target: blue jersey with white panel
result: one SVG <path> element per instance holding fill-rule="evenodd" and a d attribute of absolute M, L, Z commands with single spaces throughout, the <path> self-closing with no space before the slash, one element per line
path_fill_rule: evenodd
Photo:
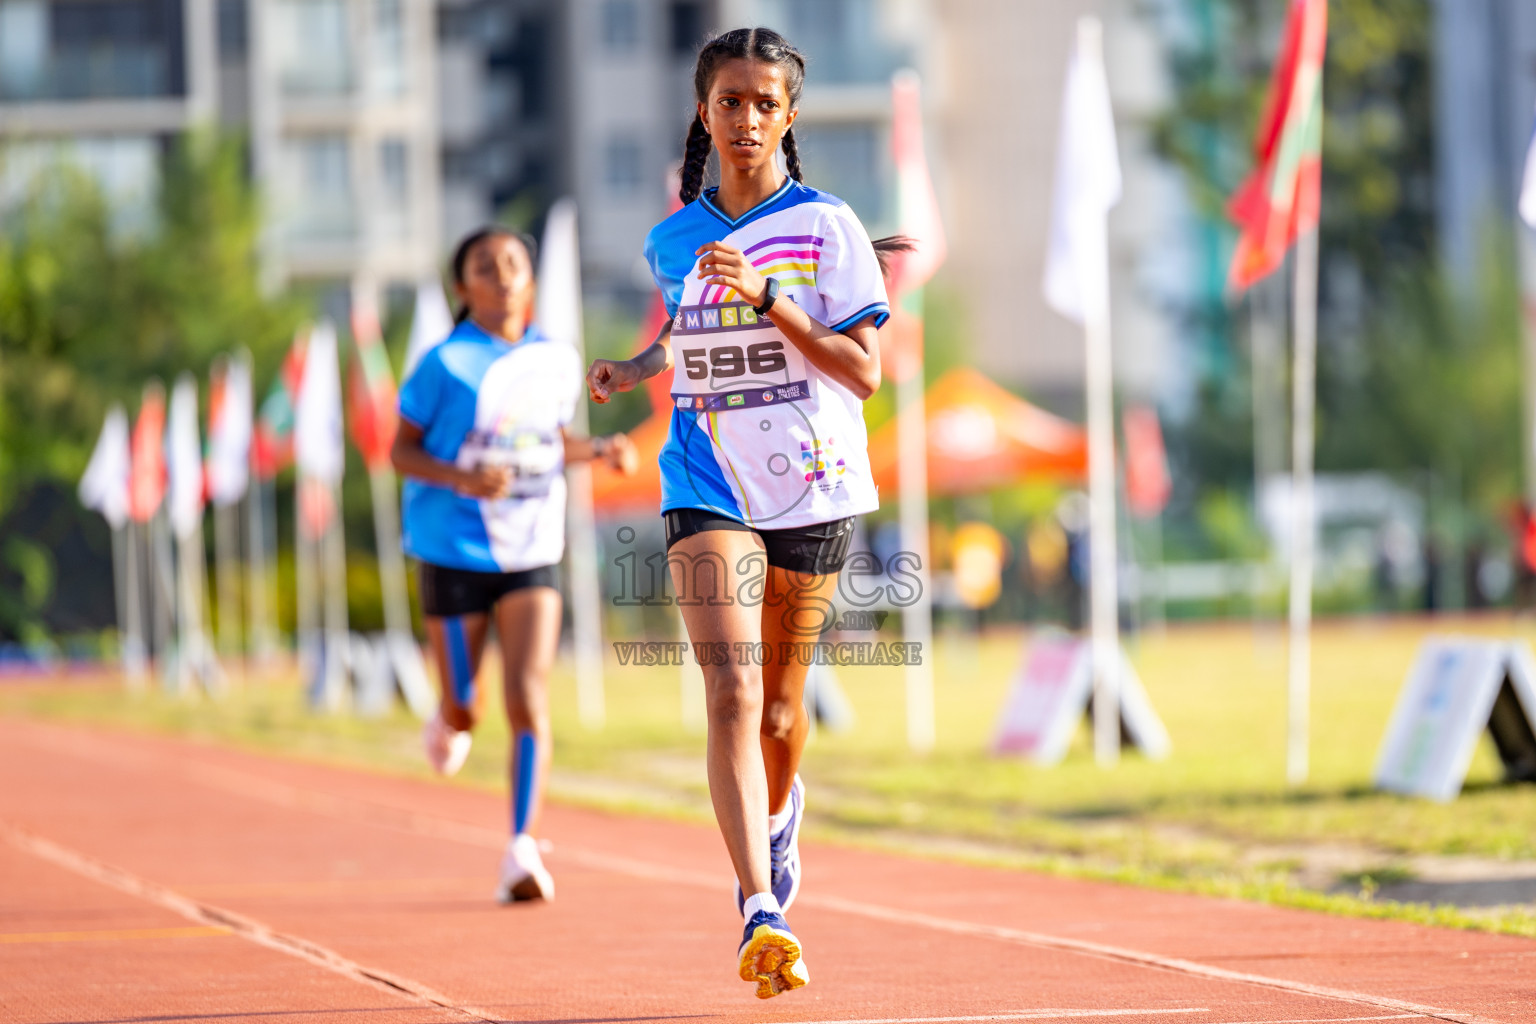
<path fill-rule="evenodd" d="M 696 249 L 719 240 L 740 249 L 761 273 L 780 282 L 779 302 L 794 302 L 819 322 L 840 331 L 871 317 L 877 327 L 889 317 L 889 305 L 878 260 L 864 228 L 846 202 L 788 178 L 774 194 L 738 218 L 730 218 L 715 204 L 713 188 L 653 228 L 646 240 L 645 255 L 672 319 L 672 420 L 661 456 L 663 511 L 687 507 L 707 509 L 763 529 L 799 528 L 876 510 L 879 498 L 870 473 L 862 403 L 850 390 L 811 365 L 767 317 L 761 317 L 734 290 L 699 280 Z"/>
<path fill-rule="evenodd" d="M 399 413 L 423 432 L 423 447 L 429 455 L 467 469 L 486 464 L 508 466 L 514 473 L 510 497 L 494 500 L 475 499 L 434 483 L 410 478 L 403 484 L 403 543 L 407 554 L 439 567 L 486 572 L 509 572 L 555 564 L 563 557 L 566 492 L 562 430 L 572 420 L 583 379 L 575 349 L 549 339 L 532 325 L 516 344 L 492 335 L 468 320 L 458 324 L 447 339 L 427 352 L 399 390 Z"/>

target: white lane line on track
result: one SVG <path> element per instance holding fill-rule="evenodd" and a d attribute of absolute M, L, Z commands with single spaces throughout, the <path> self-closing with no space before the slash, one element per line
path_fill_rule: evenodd
<path fill-rule="evenodd" d="M 1209 1009 L 1183 1009 L 1058 1010 L 1039 1010 L 1014 1013 L 967 1016 L 861 1019 L 832 1019 L 821 1021 L 785 1021 L 772 1024 L 948 1024 L 952 1022 L 971 1022 L 1033 1020 L 1048 1020 L 1195 1013 L 1209 1013 Z M 1225 1022 L 1206 1022 L 1206 1024 L 1344 1024 L 1348 1022 L 1358 1022 L 1421 1018 L 1421 1014 L 1399 1014 L 1353 1017 L 1305 1018 L 1259 1021 Z"/>
<path fill-rule="evenodd" d="M 809 894 L 800 896 L 798 903 L 874 920 L 921 926 L 940 932 L 1073 953 L 1182 974 L 1399 1011 L 1461 1024 L 1500 1024 L 1476 1015 L 1380 996 L 1227 969 L 1197 962 L 1089 941 L 946 918 L 832 896 Z M 72 753 L 94 760 L 153 764 L 174 769 L 191 782 L 283 806 L 365 824 L 500 850 L 506 842 L 503 831 L 409 810 L 395 805 L 334 795 L 275 781 L 242 770 L 178 760 L 137 751 L 108 751 L 97 734 L 84 743 L 78 731 L 41 727 L 65 743 L 52 745 L 54 751 L 67 744 Z M 640 878 L 717 891 L 730 890 L 730 881 L 635 859 L 559 844 L 552 856 L 592 868 Z"/>
<path fill-rule="evenodd" d="M 1077 1010 L 1045 1009 L 986 1015 L 901 1018 L 849 1019 L 837 1019 L 818 1021 L 773 1022 L 775 1024 L 948 1024 L 952 1022 L 971 1022 L 1089 1018 L 1103 1018 L 1127 1016 L 1208 1013 L 1208 1008 L 1162 1008 L 1154 1009 Z M 1271 1024 L 1301 1024 L 1301 1022 L 1271 1022 Z M 1358 1018 L 1343 1018 L 1343 1020 L 1354 1020 Z"/>
<path fill-rule="evenodd" d="M 314 942 L 277 932 L 260 922 L 236 913 L 190 899 L 174 891 L 140 878 L 124 870 L 86 856 L 54 842 L 0 821 L 0 835 L 19 849 L 48 862 L 99 883 L 161 907 L 196 922 L 224 929 L 263 947 L 281 952 L 418 1005 L 442 1010 L 469 1021 L 496 1024 L 498 1018 L 454 1004 L 444 996 L 423 985 L 378 969 L 366 967 Z"/>

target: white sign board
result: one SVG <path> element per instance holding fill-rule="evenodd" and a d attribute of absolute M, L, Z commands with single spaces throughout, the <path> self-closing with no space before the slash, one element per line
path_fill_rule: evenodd
<path fill-rule="evenodd" d="M 1510 779 L 1536 779 L 1536 664 L 1527 645 L 1460 637 L 1431 637 L 1423 643 L 1389 721 L 1375 771 L 1375 783 L 1381 789 L 1448 802 L 1459 794 L 1478 741 L 1485 728 L 1491 732 Z"/>
<path fill-rule="evenodd" d="M 994 743 L 994 753 L 1024 755 L 1043 765 L 1057 764 L 1064 758 L 1079 724 L 1091 707 L 1092 687 L 1091 645 L 1086 640 L 1063 634 L 1036 636 L 1028 645 L 1028 658 L 1012 686 Z M 1153 709 L 1136 673 L 1122 651 L 1119 677 L 1122 745 L 1134 745 L 1151 759 L 1165 758 L 1172 749 L 1167 732 Z"/>

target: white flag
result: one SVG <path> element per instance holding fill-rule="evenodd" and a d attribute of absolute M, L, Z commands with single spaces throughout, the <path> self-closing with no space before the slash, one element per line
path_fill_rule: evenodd
<path fill-rule="evenodd" d="M 208 498 L 216 505 L 223 507 L 238 502 L 248 488 L 249 458 L 253 429 L 252 383 L 249 355 L 243 351 L 226 363 L 221 380 L 215 382 L 211 395 L 208 467 Z"/>
<path fill-rule="evenodd" d="M 409 337 L 402 381 L 409 376 L 425 353 L 447 338 L 454 328 L 453 317 L 440 283 L 434 279 L 422 281 L 418 286 L 412 324 Z"/>
<path fill-rule="evenodd" d="M 1523 179 L 1518 206 L 1521 219 L 1528 225 L 1536 229 L 1536 129 L 1528 145 Z"/>
<path fill-rule="evenodd" d="M 302 381 L 295 410 L 295 461 L 301 473 L 326 483 L 333 483 L 341 479 L 345 461 L 341 391 L 336 330 L 329 321 L 321 321 L 311 332 Z"/>
<path fill-rule="evenodd" d="M 1063 101 L 1050 243 L 1044 279 L 1045 299 L 1053 309 L 1079 324 L 1084 323 L 1088 301 L 1108 301 L 1107 214 L 1120 199 L 1122 183 L 1112 110 L 1097 19 L 1092 19 L 1092 31 L 1080 32 L 1069 65 Z"/>
<path fill-rule="evenodd" d="M 559 200 L 551 207 L 540 247 L 537 320 L 544 333 L 553 340 L 570 345 L 580 354 L 583 348 L 580 270 L 576 204 L 568 197 Z"/>
<path fill-rule="evenodd" d="M 130 453 L 128 420 L 122 405 L 114 403 L 108 412 L 96 445 L 78 487 L 79 498 L 85 507 L 101 514 L 113 529 L 119 528 L 127 520 L 129 499 Z"/>
<path fill-rule="evenodd" d="M 166 433 L 168 488 L 167 505 L 172 529 L 179 538 L 190 538 L 200 526 L 203 509 L 203 478 L 202 455 L 198 429 L 198 398 L 196 381 L 190 373 L 183 373 L 178 379 L 172 394 Z"/>

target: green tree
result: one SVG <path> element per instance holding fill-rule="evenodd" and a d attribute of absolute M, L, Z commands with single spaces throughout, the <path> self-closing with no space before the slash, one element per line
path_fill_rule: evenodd
<path fill-rule="evenodd" d="M 0 637 L 26 637 L 73 621 L 56 587 L 59 559 L 79 556 L 71 547 L 83 544 L 105 551 L 105 533 L 95 516 L 79 509 L 72 492 L 92 449 L 107 406 L 115 400 L 134 411 L 146 380 L 157 377 L 168 383 L 188 369 L 203 379 L 213 356 L 243 346 L 253 351 L 259 381 L 272 373 L 304 309 L 291 297 L 263 295 L 257 282 L 258 209 L 244 175 L 242 147 L 234 141 L 205 136 L 185 138 L 168 153 L 148 228 L 126 231 L 100 192 L 84 175 L 64 165 L 36 181 L 24 202 L 0 221 L 0 596 Z"/>
<path fill-rule="evenodd" d="M 1436 248 L 1432 8 L 1428 0 L 1332 0 L 1324 93 L 1325 117 L 1317 461 L 1321 470 L 1386 469 L 1418 482 L 1424 471 L 1452 474 L 1467 482 L 1465 497 L 1489 515 L 1513 493 L 1519 456 L 1518 294 L 1511 270 L 1513 241 L 1506 235 L 1491 235 L 1480 294 L 1454 297 L 1443 281 Z M 1194 414 L 1170 432 L 1170 444 L 1195 493 L 1219 489 L 1247 492 L 1252 479 L 1251 401 L 1246 332 L 1235 323 L 1222 286 L 1234 232 L 1225 222 L 1225 202 L 1253 165 L 1252 142 L 1265 97 L 1286 5 L 1253 0 L 1189 0 L 1178 8 L 1184 31 L 1174 60 L 1175 102 L 1155 130 L 1158 148 L 1182 170 L 1203 223 L 1207 277 L 1202 295 L 1185 311 L 1192 334 L 1205 340 L 1208 372 L 1198 384 Z"/>

